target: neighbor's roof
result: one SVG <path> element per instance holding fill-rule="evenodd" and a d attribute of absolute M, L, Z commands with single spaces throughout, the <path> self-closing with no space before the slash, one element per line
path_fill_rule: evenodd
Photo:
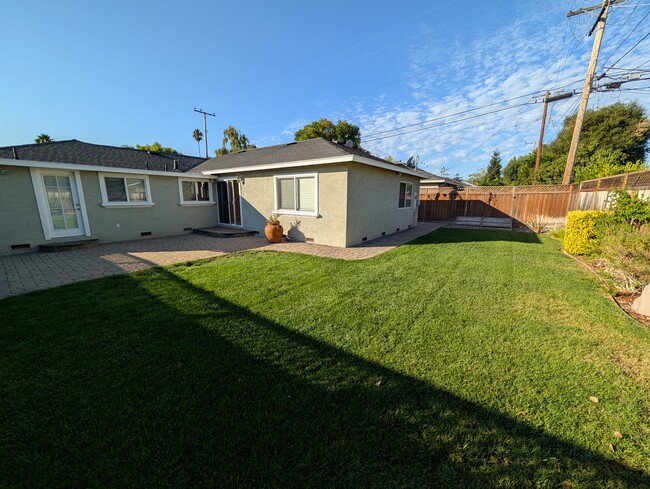
<path fill-rule="evenodd" d="M 401 164 L 395 164 L 369 154 L 362 150 L 355 149 L 321 138 L 316 138 L 308 140 L 240 151 L 209 159 L 192 170 L 192 172 L 201 172 L 213 174 L 228 173 L 239 170 L 250 171 L 270 167 L 279 168 L 283 166 L 291 167 L 300 164 L 308 165 L 312 161 L 317 160 L 334 163 L 339 157 L 343 161 L 352 161 L 395 170 L 425 178 L 430 174 L 417 170 L 413 170 Z"/>
<path fill-rule="evenodd" d="M 0 158 L 4 159 L 73 164 L 152 171 L 173 171 L 175 159 L 178 163 L 178 171 L 187 172 L 203 162 L 205 158 L 153 152 L 128 148 L 91 144 L 73 139 L 48 143 L 0 147 Z"/>
<path fill-rule="evenodd" d="M 450 185 L 456 187 L 474 187 L 476 186 L 468 182 L 463 181 L 436 175 L 432 174 L 432 176 L 421 181 L 421 185 L 425 186 L 433 184 L 445 184 Z"/>

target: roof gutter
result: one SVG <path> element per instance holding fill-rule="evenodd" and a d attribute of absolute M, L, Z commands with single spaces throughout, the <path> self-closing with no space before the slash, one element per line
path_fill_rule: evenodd
<path fill-rule="evenodd" d="M 203 171 L 202 175 L 216 176 L 242 173 L 247 172 L 270 170 L 278 170 L 312 166 L 316 166 L 340 163 L 354 162 L 405 174 L 414 176 L 421 179 L 426 178 L 428 174 L 420 171 L 398 166 L 387 162 L 385 163 L 369 158 L 361 156 L 349 154 L 340 156 L 325 158 L 287 162 L 274 163 L 270 164 L 209 170 Z"/>
<path fill-rule="evenodd" d="M 45 162 L 26 160 L 18 160 L 0 158 L 0 165 L 19 167 L 44 168 L 47 169 L 81 171 L 88 171 L 108 173 L 131 174 L 159 176 L 193 178 L 206 178 L 206 175 L 201 174 L 176 171 L 169 171 L 143 170 L 138 169 L 110 167 L 94 165 L 73 164 L 67 163 Z"/>

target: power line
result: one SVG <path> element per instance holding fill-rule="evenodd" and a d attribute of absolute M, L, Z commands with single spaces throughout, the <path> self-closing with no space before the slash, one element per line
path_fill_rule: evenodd
<path fill-rule="evenodd" d="M 648 32 L 648 33 L 629 49 L 615 62 L 609 67 L 606 69 L 610 69 L 612 68 L 626 56 L 643 41 L 650 36 L 650 32 Z"/>
<path fill-rule="evenodd" d="M 608 57 L 602 64 L 603 68 L 607 63 L 612 57 L 623 45 L 636 30 L 650 14 L 649 10 L 645 15 L 639 22 L 628 34 L 623 40 Z M 629 14 L 631 15 L 634 11 Z M 613 66 L 617 63 L 613 63 L 615 64 L 611 66 Z M 619 59 L 617 62 L 621 60 Z"/>
<path fill-rule="evenodd" d="M 364 139 L 364 143 L 370 142 L 402 136 L 413 133 L 432 129 L 446 125 L 453 124 L 464 121 L 469 120 L 487 115 L 517 108 L 522 106 L 534 104 L 534 102 L 526 102 L 524 103 L 515 105 L 493 110 L 488 112 L 446 122 L 442 122 L 433 126 L 429 126 L 402 132 L 400 133 L 383 136 L 370 139 Z"/>
<path fill-rule="evenodd" d="M 372 133 L 365 137 L 372 138 L 379 135 L 397 131 L 408 128 L 413 127 L 432 122 L 459 115 L 461 115 L 505 103 L 523 98 L 530 97 L 539 93 L 541 91 L 535 91 L 520 96 L 514 97 L 497 102 L 454 113 L 448 114 L 416 123 L 400 126 L 387 130 Z M 370 141 L 369 138 L 366 142 Z"/>

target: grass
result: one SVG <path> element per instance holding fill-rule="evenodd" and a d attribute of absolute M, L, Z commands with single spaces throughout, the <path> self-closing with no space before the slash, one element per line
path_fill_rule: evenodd
<path fill-rule="evenodd" d="M 77 284 L 0 301 L 0 486 L 7 487 L 539 487 L 650 487 L 650 331 L 627 317 L 597 286 L 593 277 L 560 252 L 557 240 L 506 231 L 441 230 L 371 260 L 348 262 L 292 254 L 252 252 Z"/>

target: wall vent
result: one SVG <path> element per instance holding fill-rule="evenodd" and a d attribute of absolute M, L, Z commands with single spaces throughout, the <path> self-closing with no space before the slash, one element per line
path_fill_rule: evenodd
<path fill-rule="evenodd" d="M 31 248 L 31 245 L 28 243 L 24 243 L 22 244 L 13 244 L 10 246 L 11 250 L 15 250 L 26 249 Z"/>
<path fill-rule="evenodd" d="M 141 232 L 140 235 L 143 236 L 148 236 L 152 235 L 152 232 L 150 231 L 146 231 L 148 232 Z"/>

